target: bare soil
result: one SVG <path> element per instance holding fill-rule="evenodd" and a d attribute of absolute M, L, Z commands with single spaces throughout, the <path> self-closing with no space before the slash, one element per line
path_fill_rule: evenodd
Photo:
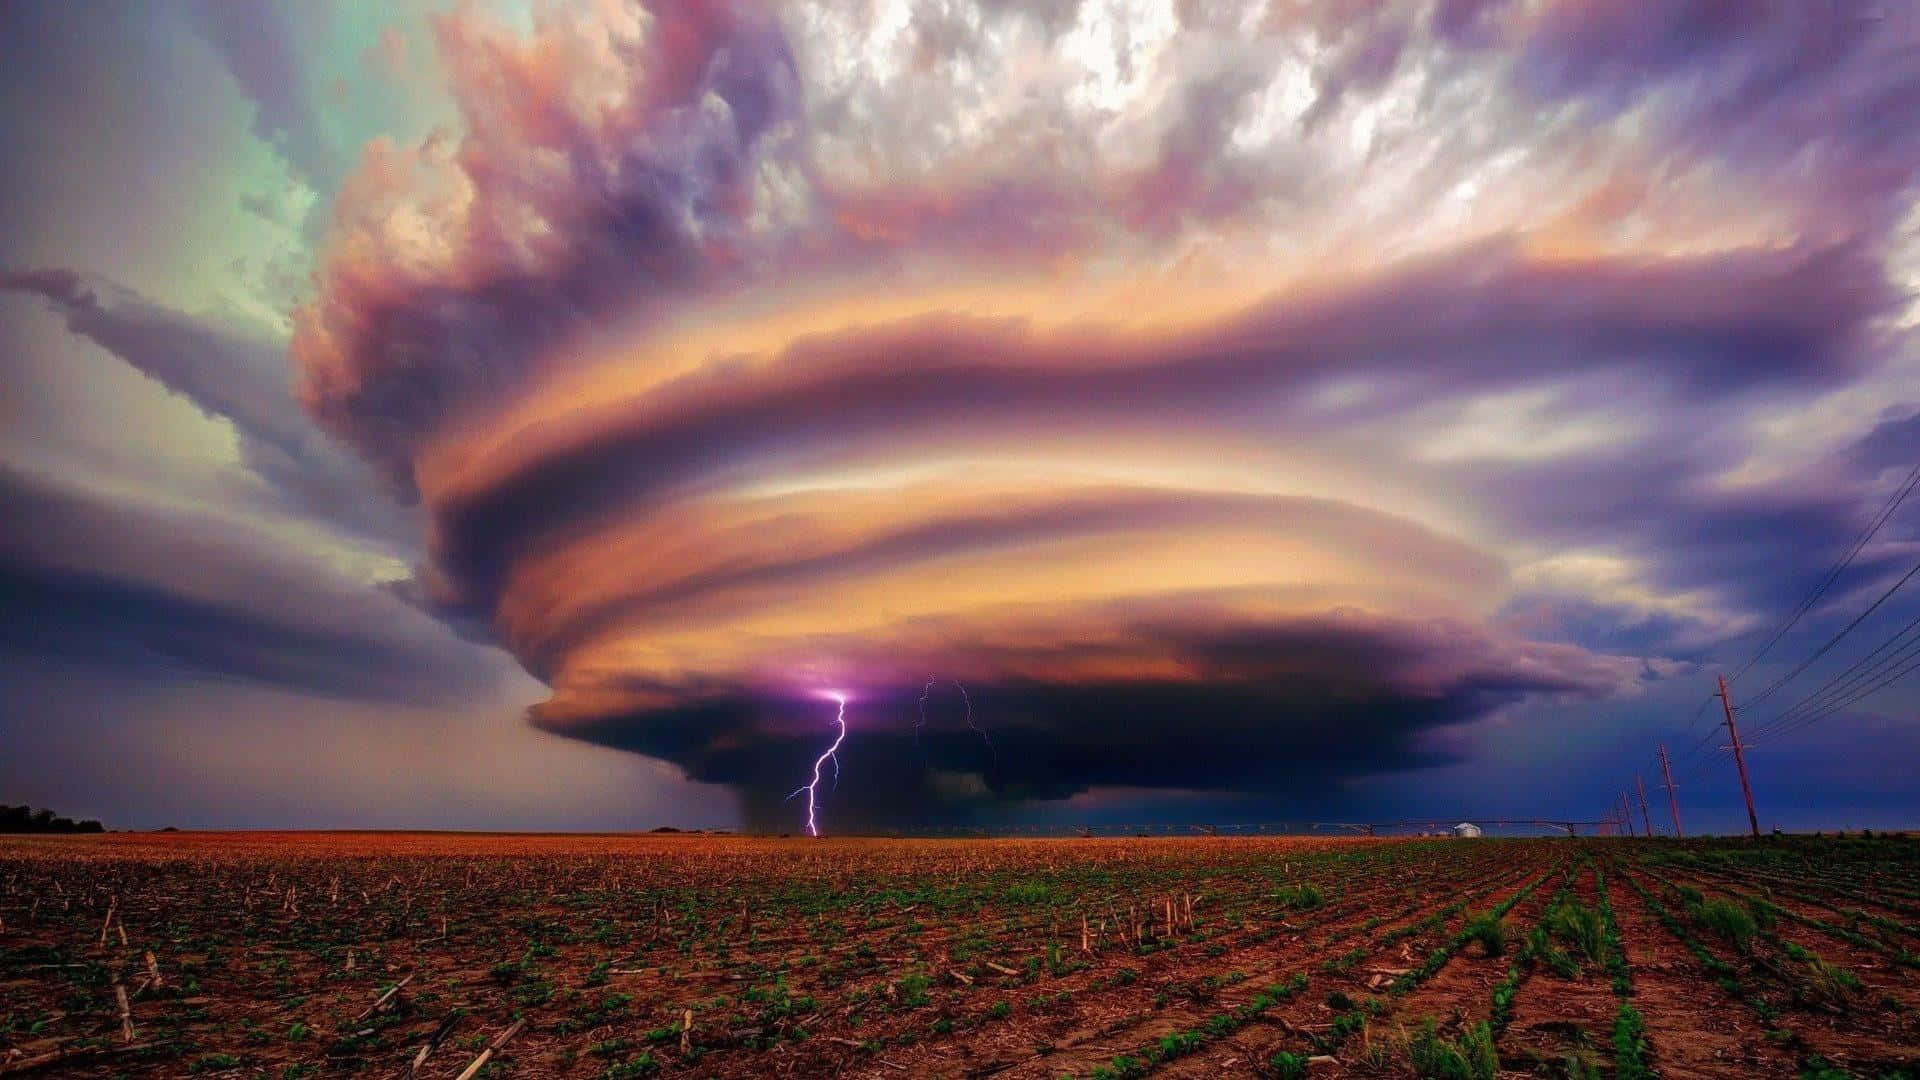
<path fill-rule="evenodd" d="M 705 835 L 573 836 L 357 833 L 162 834 L 0 838 L 0 1076 L 455 1077 L 501 1039 L 483 1075 L 520 1077 L 775 1076 L 980 1077 L 1274 1076 L 1303 1063 L 1312 1077 L 1417 1075 L 1419 1031 L 1459 1047 L 1487 1023 L 1501 1075 L 1565 1076 L 1571 1060 L 1607 1075 L 1622 1067 L 1613 1036 L 1625 1004 L 1643 1020 L 1646 1061 L 1662 1078 L 1792 1076 L 1822 1067 L 1874 1078 L 1920 1069 L 1920 970 L 1910 912 L 1920 909 L 1920 842 L 1894 837 L 1712 841 L 1243 838 L 1036 840 L 779 839 Z M 1588 959 L 1570 976 L 1543 963 L 1528 942 L 1564 886 L 1568 903 L 1595 910 L 1610 901 L 1626 976 Z M 1782 915 L 1745 946 L 1715 936 L 1686 889 L 1709 901 L 1767 897 Z M 1465 933 L 1471 918 L 1498 910 L 1508 939 L 1497 956 Z M 1512 987 L 1510 1012 L 1494 1009 L 1499 987 Z"/>

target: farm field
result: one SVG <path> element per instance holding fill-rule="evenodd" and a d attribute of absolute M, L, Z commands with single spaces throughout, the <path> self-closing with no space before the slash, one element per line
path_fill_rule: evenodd
<path fill-rule="evenodd" d="M 1920 1076 L 1920 841 L 1903 837 L 1775 838 L 1764 841 L 1233 838 L 916 840 L 645 836 L 170 833 L 0 839 L 0 1075 L 120 1076 L 906 1077 L 1361 1076 Z"/>

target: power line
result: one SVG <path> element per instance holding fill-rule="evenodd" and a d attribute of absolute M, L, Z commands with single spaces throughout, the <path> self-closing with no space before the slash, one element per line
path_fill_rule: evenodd
<path fill-rule="evenodd" d="M 1824 711 L 1800 718 L 1774 731 L 1772 737 L 1777 738 L 1799 731 L 1817 721 L 1840 711 L 1890 685 L 1916 670 L 1920 670 L 1920 658 L 1912 661 L 1888 673 L 1878 680 L 1830 706 Z"/>
<path fill-rule="evenodd" d="M 1751 707 L 1765 700 L 1830 650 L 1856 628 L 1889 598 L 1917 574 L 1920 574 L 1920 563 L 1916 563 L 1910 570 L 1878 597 L 1863 611 L 1792 670 L 1778 679 L 1746 704 Z"/>
<path fill-rule="evenodd" d="M 1696 712 L 1689 724 L 1689 731 L 1698 724 L 1699 720 L 1705 715 L 1707 707 L 1715 700 L 1715 695 L 1710 693 L 1703 700 L 1701 704 L 1697 707 Z"/>
<path fill-rule="evenodd" d="M 1727 747 L 1720 747 L 1714 751 L 1692 761 L 1691 766 L 1683 777 L 1683 781 L 1689 781 L 1697 777 L 1718 760 L 1719 754 L 1726 752 Z M 1688 757 L 1692 758 L 1707 746 L 1720 733 L 1721 725 L 1716 723 L 1690 750 Z"/>
<path fill-rule="evenodd" d="M 1729 684 L 1736 681 L 1770 651 L 1817 604 L 1904 501 L 1920 484 L 1920 464 L 1916 464 L 1879 510 L 1849 545 L 1847 549 L 1758 649 L 1728 677 Z M 1857 619 L 1793 671 L 1765 689 L 1747 704 L 1751 706 L 1764 701 L 1831 647 L 1861 620 Z M 1688 731 L 1695 729 L 1718 694 L 1709 693 L 1700 703 L 1688 725 Z M 1720 725 L 1711 725 L 1704 738 L 1682 755 L 1683 763 L 1695 757 L 1714 735 Z M 1871 613 L 1877 602 L 1860 619 Z"/>
<path fill-rule="evenodd" d="M 1794 733 L 1877 692 L 1920 666 L 1920 662 L 1909 663 L 1920 651 L 1920 638 L 1900 644 L 1901 640 L 1920 626 L 1919 615 L 1854 662 L 1750 734 L 1773 739 Z M 1854 618 L 1806 658 L 1746 703 L 1750 707 L 1768 699 L 1848 636 L 1920 571 L 1919 561 Z M 1871 537 L 1913 489 L 1920 466 L 1915 469 L 1863 535 Z M 1858 541 L 1843 562 L 1850 562 L 1860 547 Z"/>
<path fill-rule="evenodd" d="M 1709 728 L 1703 736 L 1693 744 L 1682 758 L 1683 762 L 1691 760 L 1715 738 L 1719 730 L 1719 725 L 1715 724 Z"/>
<path fill-rule="evenodd" d="M 1680 784 L 1684 785 L 1701 777 L 1706 771 L 1709 766 L 1715 764 L 1717 759 L 1712 757 L 1702 759 L 1682 777 Z"/>
<path fill-rule="evenodd" d="M 1902 639 L 1920 629 L 1920 615 L 1916 617 L 1858 660 L 1753 732 L 1756 738 L 1804 715 L 1824 712 L 1837 700 L 1845 697 L 1862 684 L 1872 681 L 1890 668 L 1913 656 L 1920 647 L 1920 638 L 1915 638 L 1893 648 Z"/>
<path fill-rule="evenodd" d="M 1682 757 L 1682 764 L 1694 759 L 1682 782 L 1692 781 L 1731 748 L 1738 767 L 1753 834 L 1758 835 L 1751 791 L 1740 752 L 1743 741 L 1734 724 L 1734 707 L 1727 688 L 1765 657 L 1825 597 L 1920 483 L 1920 463 L 1916 463 L 1845 551 L 1749 657 L 1731 675 L 1721 678 L 1718 693 L 1710 694 L 1699 704 L 1686 730 L 1695 729 L 1716 697 L 1721 698 L 1732 746 L 1703 754 L 1722 726 L 1714 723 Z M 1756 738 L 1778 738 L 1802 729 L 1920 669 L 1920 637 L 1903 643 L 1902 639 L 1920 627 L 1920 615 L 1771 720 L 1748 732 L 1748 745 Z M 1845 639 L 1920 571 L 1918 562 L 1855 617 L 1799 663 L 1745 703 L 1748 708 L 1766 701 Z M 1675 786 L 1664 744 L 1658 754 L 1670 800 Z M 1673 801 L 1676 833 L 1678 829 L 1677 801 Z"/>
<path fill-rule="evenodd" d="M 1706 732 L 1689 750 L 1689 756 L 1696 754 L 1702 749 L 1706 747 L 1717 735 L 1718 731 L 1718 725 L 1715 725 Z"/>
<path fill-rule="evenodd" d="M 1901 485 L 1851 544 L 1841 559 L 1835 563 L 1759 649 L 1729 677 L 1729 682 L 1736 681 L 1780 641 L 1832 586 L 1899 506 L 1920 483 L 1920 464 L 1916 464 Z"/>

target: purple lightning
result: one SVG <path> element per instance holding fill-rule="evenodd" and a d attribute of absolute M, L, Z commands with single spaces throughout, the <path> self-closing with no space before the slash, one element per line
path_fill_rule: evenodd
<path fill-rule="evenodd" d="M 965 708 L 965 720 L 967 727 L 978 734 L 997 761 L 997 751 L 986 732 L 976 724 L 971 706 L 970 696 L 964 686 L 956 680 L 948 679 L 961 694 Z M 926 704 L 932 689 L 941 679 L 936 675 L 930 675 L 924 687 L 919 702 L 919 721 L 915 724 L 917 742 L 926 723 Z"/>
<path fill-rule="evenodd" d="M 833 761 L 836 789 L 839 770 L 836 754 L 846 734 L 846 725 L 844 715 L 846 699 L 842 693 L 829 694 L 838 704 L 838 712 L 834 721 L 838 727 L 838 732 L 834 741 L 814 762 L 811 781 L 791 793 L 787 798 L 791 800 L 803 791 L 807 793 L 807 831 L 809 836 L 818 837 L 815 794 L 820 781 L 822 766 L 829 760 Z"/>

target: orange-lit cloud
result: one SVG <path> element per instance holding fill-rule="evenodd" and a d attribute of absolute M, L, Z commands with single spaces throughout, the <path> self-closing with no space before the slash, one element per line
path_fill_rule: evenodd
<path fill-rule="evenodd" d="M 767 788 L 805 744 L 810 693 L 850 689 L 869 712 L 855 727 L 895 773 L 914 731 L 895 716 L 932 671 L 979 688 L 1011 752 L 984 767 L 983 798 L 1063 797 L 1094 785 L 1249 787 L 1413 766 L 1434 759 L 1424 736 L 1536 696 L 1615 694 L 1633 686 L 1648 656 L 1532 638 L 1513 619 L 1516 566 L 1559 546 L 1609 547 L 1612 567 L 1667 539 L 1720 451 L 1652 434 L 1710 393 L 1833 383 L 1873 364 L 1876 329 L 1899 301 L 1868 225 L 1899 198 L 1887 149 L 1837 133 L 1816 175 L 1733 184 L 1792 149 L 1735 98 L 1782 63 L 1810 94 L 1868 75 L 1873 47 L 1841 41 L 1838 54 L 1802 59 L 1772 15 L 1702 21 L 1723 52 L 1670 57 L 1663 39 L 1588 6 L 1441 3 L 1414 15 L 1327 7 L 1317 19 L 1268 17 L 1256 5 L 1128 18 L 1090 2 L 1057 19 L 996 9 L 957 23 L 871 4 L 869 45 L 851 52 L 837 6 L 599 5 L 538 18 L 530 35 L 461 8 L 437 22 L 464 131 L 455 141 L 371 145 L 334 206 L 335 228 L 293 343 L 303 401 L 432 518 L 426 602 L 480 618 L 554 693 L 539 723 L 675 761 L 699 778 Z M 1693 591 L 1702 543 L 1675 543 L 1672 560 L 1595 603 Z M 940 787 L 919 771 L 872 792 L 869 812 L 914 814 Z M 1810 500 L 1740 513 L 1817 518 Z M 1364 731 L 1367 753 L 1339 750 L 1334 731 Z M 1808 105 L 1774 102 L 1781 123 L 1806 123 Z M 1171 738 L 1180 767 L 1141 763 Z"/>

